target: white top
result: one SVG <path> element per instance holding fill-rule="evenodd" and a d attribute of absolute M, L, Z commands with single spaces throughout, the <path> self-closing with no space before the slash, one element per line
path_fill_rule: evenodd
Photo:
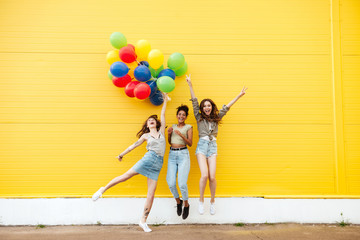
<path fill-rule="evenodd" d="M 153 151 L 158 155 L 163 157 L 165 154 L 166 142 L 165 138 L 161 132 L 159 132 L 159 138 L 155 138 L 148 133 L 147 134 L 147 144 L 146 149 L 149 151 Z"/>

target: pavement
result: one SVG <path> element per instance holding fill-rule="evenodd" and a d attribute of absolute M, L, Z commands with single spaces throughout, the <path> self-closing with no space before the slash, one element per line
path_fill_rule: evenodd
<path fill-rule="evenodd" d="M 145 233 L 136 225 L 93 225 L 59 226 L 0 226 L 0 239 L 3 240 L 64 240 L 90 240 L 94 239 L 98 240 L 133 239 L 140 240 L 144 239 L 171 240 L 206 240 L 210 239 L 243 240 L 293 240 L 301 239 L 332 240 L 360 240 L 360 225 L 349 225 L 342 227 L 338 224 L 307 224 L 281 223 L 279 224 L 250 224 L 226 225 L 228 224 L 214 225 L 210 224 L 202 225 L 193 224 L 189 225 L 149 225 L 153 231 L 150 233 Z"/>

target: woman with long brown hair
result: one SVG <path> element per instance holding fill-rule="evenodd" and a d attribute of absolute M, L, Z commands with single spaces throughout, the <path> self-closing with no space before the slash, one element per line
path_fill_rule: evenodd
<path fill-rule="evenodd" d="M 219 111 L 215 103 L 210 98 L 203 99 L 199 106 L 198 100 L 195 95 L 192 85 L 190 74 L 186 79 L 190 89 L 192 105 L 197 124 L 199 139 L 196 150 L 196 155 L 201 173 L 200 183 L 199 181 L 200 189 L 200 197 L 198 210 L 200 214 L 204 214 L 204 193 L 208 178 L 211 195 L 210 206 L 210 214 L 215 215 L 215 202 L 216 180 L 215 176 L 216 170 L 217 145 L 216 140 L 219 124 L 224 115 L 228 112 L 230 108 L 238 99 L 244 95 L 247 88 L 243 87 L 242 91 L 231 101 L 227 105 L 223 105 L 222 109 Z"/>
<path fill-rule="evenodd" d="M 121 176 L 116 177 L 109 182 L 105 187 L 101 187 L 92 197 L 93 202 L 97 200 L 103 195 L 105 191 L 119 183 L 123 182 L 138 174 L 144 175 L 147 179 L 148 191 L 143 213 L 139 225 L 145 232 L 151 232 L 151 230 L 146 223 L 146 221 L 152 207 L 159 174 L 162 167 L 166 144 L 165 135 L 165 126 L 166 128 L 165 115 L 166 107 L 168 99 L 166 94 L 163 94 L 164 101 L 161 113 L 161 117 L 159 121 L 156 115 L 152 115 L 146 120 L 141 129 L 137 134 L 139 140 L 130 146 L 117 157 L 120 162 L 125 155 L 146 141 L 147 141 L 147 151 L 142 159 L 137 162 L 134 166 Z"/>

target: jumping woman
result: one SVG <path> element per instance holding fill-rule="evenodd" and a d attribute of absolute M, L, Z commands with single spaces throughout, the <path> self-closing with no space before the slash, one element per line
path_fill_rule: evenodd
<path fill-rule="evenodd" d="M 141 130 L 136 134 L 140 139 L 129 147 L 117 157 L 120 162 L 125 155 L 146 141 L 147 141 L 146 149 L 148 150 L 142 159 L 137 162 L 134 166 L 121 176 L 116 177 L 108 183 L 105 187 L 101 187 L 92 197 L 92 200 L 95 201 L 100 198 L 105 191 L 119 183 L 123 182 L 138 174 L 144 175 L 147 179 L 148 191 L 143 213 L 139 225 L 145 232 L 149 232 L 153 231 L 148 226 L 146 221 L 152 207 L 159 174 L 162 167 L 166 144 L 165 135 L 165 128 L 166 124 L 165 119 L 165 112 L 168 99 L 166 94 L 163 94 L 164 101 L 161 113 L 161 121 L 158 120 L 157 115 L 151 115 L 145 122 Z"/>
<path fill-rule="evenodd" d="M 192 84 L 190 74 L 186 79 L 190 89 L 192 105 L 198 129 L 199 139 L 196 150 L 196 155 L 201 173 L 200 184 L 200 195 L 198 211 L 201 215 L 204 214 L 204 193 L 208 178 L 211 195 L 210 206 L 210 215 L 215 215 L 215 204 L 216 178 L 215 179 L 216 168 L 217 146 L 216 139 L 218 131 L 218 125 L 223 117 L 229 110 L 232 105 L 241 97 L 244 95 L 247 88 L 243 87 L 242 91 L 231 101 L 227 105 L 223 105 L 222 109 L 219 112 L 216 105 L 212 100 L 207 98 L 202 100 L 199 107 L 198 100 L 195 95 Z"/>
<path fill-rule="evenodd" d="M 178 216 L 182 216 L 183 220 L 187 218 L 189 214 L 188 191 L 187 182 L 190 169 L 190 160 L 189 151 L 186 146 L 192 147 L 193 129 L 191 125 L 185 124 L 185 120 L 187 119 L 189 109 L 186 105 L 182 105 L 177 108 L 177 115 L 176 115 L 178 123 L 174 125 L 168 129 L 168 141 L 171 146 L 169 154 L 168 163 L 167 177 L 166 177 L 169 188 L 175 199 L 177 204 L 177 212 Z M 179 188 L 183 197 L 181 201 L 177 188 L 176 183 L 176 178 L 178 174 L 178 180 Z M 184 204 L 184 209 L 182 210 L 183 202 Z"/>

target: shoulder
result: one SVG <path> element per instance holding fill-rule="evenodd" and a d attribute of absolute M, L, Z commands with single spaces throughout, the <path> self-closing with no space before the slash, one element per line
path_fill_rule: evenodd
<path fill-rule="evenodd" d="M 192 125 L 188 124 L 185 125 L 185 126 L 187 130 L 188 130 L 192 128 Z"/>
<path fill-rule="evenodd" d="M 144 133 L 141 137 L 142 139 L 147 140 L 148 140 L 149 134 L 150 133 Z"/>

